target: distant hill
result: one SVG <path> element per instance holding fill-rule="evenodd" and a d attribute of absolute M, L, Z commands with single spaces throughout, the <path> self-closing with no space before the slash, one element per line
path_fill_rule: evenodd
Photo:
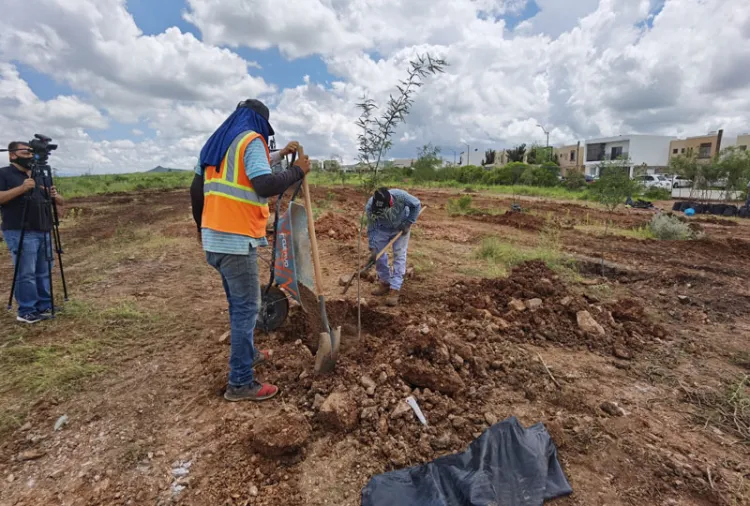
<path fill-rule="evenodd" d="M 183 172 L 187 170 L 185 169 L 168 168 L 166 167 L 158 166 L 146 172 L 153 173 L 159 173 L 178 172 Z"/>

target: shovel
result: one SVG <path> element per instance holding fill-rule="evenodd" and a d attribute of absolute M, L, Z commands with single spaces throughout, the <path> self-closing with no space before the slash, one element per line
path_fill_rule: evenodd
<path fill-rule="evenodd" d="M 315 231 L 315 227 L 308 181 L 306 176 L 303 180 L 303 188 L 308 227 L 312 253 L 313 267 L 320 314 L 324 330 L 320 335 L 319 345 L 316 354 L 314 372 L 331 372 L 335 367 L 340 344 L 341 326 L 334 330 L 329 324 L 326 311 L 321 271 L 318 247 Z"/>
<path fill-rule="evenodd" d="M 359 271 L 355 271 L 349 278 L 342 292 L 342 295 L 346 294 L 357 274 L 361 275 L 365 273 L 376 264 L 376 263 L 387 251 L 403 234 L 400 230 L 389 243 L 377 253 L 374 259 L 370 259 Z M 422 206 L 418 218 L 427 207 L 428 206 Z"/>

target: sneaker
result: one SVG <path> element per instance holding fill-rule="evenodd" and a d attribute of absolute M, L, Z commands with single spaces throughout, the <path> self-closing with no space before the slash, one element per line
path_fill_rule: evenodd
<path fill-rule="evenodd" d="M 252 383 L 254 384 L 237 387 L 228 385 L 224 395 L 224 397 L 227 401 L 234 402 L 249 400 L 252 401 L 262 401 L 270 399 L 276 395 L 279 390 L 276 386 L 269 384 L 263 384 L 256 382 Z"/>
<path fill-rule="evenodd" d="M 266 363 L 270 361 L 273 353 L 272 350 L 265 349 L 267 350 L 256 350 L 255 354 L 255 358 L 251 367 L 255 367 L 261 364 Z"/>
<path fill-rule="evenodd" d="M 44 319 L 37 313 L 33 312 L 22 316 L 21 315 L 17 316 L 17 321 L 28 324 L 32 324 L 40 322 Z"/>
<path fill-rule="evenodd" d="M 50 309 L 46 309 L 46 310 L 38 312 L 39 316 L 44 320 L 51 319 L 52 317 L 52 310 Z M 55 316 L 59 315 L 62 311 L 62 308 L 55 306 Z"/>
<path fill-rule="evenodd" d="M 378 287 L 372 291 L 372 295 L 375 296 L 381 296 L 386 295 L 388 294 L 390 290 L 390 286 L 387 284 L 379 283 Z"/>
<path fill-rule="evenodd" d="M 399 305 L 399 291 L 397 290 L 391 290 L 390 289 L 389 294 L 385 300 L 386 305 L 391 307 L 395 307 Z"/>

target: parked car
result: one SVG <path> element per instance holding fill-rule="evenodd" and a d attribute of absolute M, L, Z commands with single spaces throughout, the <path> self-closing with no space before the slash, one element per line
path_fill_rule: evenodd
<path fill-rule="evenodd" d="M 672 190 L 672 184 L 670 180 L 666 177 L 662 175 L 644 175 L 642 176 L 636 176 L 634 179 L 642 183 L 646 188 L 650 188 L 654 187 L 668 190 Z"/>
<path fill-rule="evenodd" d="M 672 188 L 693 188 L 693 180 L 678 175 L 672 177 Z"/>
<path fill-rule="evenodd" d="M 597 175 L 585 174 L 585 181 L 590 184 L 596 182 L 599 178 L 599 176 Z"/>

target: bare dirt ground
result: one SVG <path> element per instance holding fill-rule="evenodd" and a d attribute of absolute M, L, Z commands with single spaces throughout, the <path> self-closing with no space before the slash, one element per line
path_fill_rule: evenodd
<path fill-rule="evenodd" d="M 29 328 L 16 325 L 11 314 L 2 315 L 0 334 L 0 505 L 184 504 L 189 505 L 358 505 L 363 485 L 374 475 L 462 450 L 489 425 L 514 415 L 527 426 L 542 420 L 552 435 L 575 494 L 557 502 L 562 505 L 750 505 L 749 411 L 750 335 L 750 222 L 697 218 L 704 235 L 696 241 L 666 242 L 581 231 L 609 217 L 595 206 L 524 198 L 524 215 L 504 215 L 511 199 L 473 193 L 474 215 L 450 217 L 444 207 L 459 192 L 427 190 L 413 192 L 429 207 L 414 230 L 408 258 L 413 271 L 405 284 L 400 308 L 386 308 L 368 293 L 374 284 L 363 281 L 362 334 L 357 336 L 356 284 L 342 299 L 339 278 L 357 267 L 357 223 L 366 197 L 351 188 L 313 189 L 330 321 L 344 327 L 344 346 L 335 373 L 318 377 L 313 372 L 314 324 L 296 307 L 281 331 L 255 337 L 260 347 L 274 349 L 273 363 L 257 367 L 258 378 L 281 386 L 280 396 L 263 404 L 224 402 L 229 345 L 219 339 L 229 329 L 227 307 L 219 277 L 205 262 L 191 218 L 187 190 L 85 198 L 70 201 L 61 231 L 66 250 L 63 258 L 71 299 L 58 319 Z M 506 277 L 486 278 L 493 270 L 475 253 L 487 236 L 495 236 L 521 250 L 544 250 L 576 261 L 567 268 L 532 260 L 515 266 Z M 615 230 L 633 230 L 647 223 L 654 212 L 622 209 L 612 217 Z M 414 395 L 430 423 L 427 428 L 397 406 L 409 395 Z M 7 290 L 13 274 L 5 247 L 0 255 L 0 279 Z M 68 420 L 57 432 L 53 426 L 63 414 Z"/>

